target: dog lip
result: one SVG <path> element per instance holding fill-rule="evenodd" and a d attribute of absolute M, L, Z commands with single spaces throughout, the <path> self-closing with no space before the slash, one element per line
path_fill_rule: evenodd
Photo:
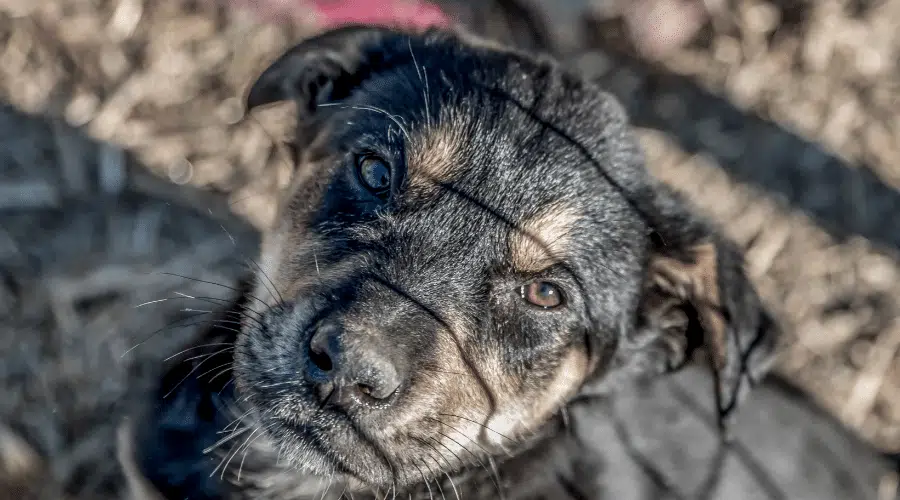
<path fill-rule="evenodd" d="M 378 476 L 378 470 L 373 474 L 362 473 L 359 465 L 363 463 L 381 462 L 383 458 L 378 451 L 377 445 L 370 440 L 353 422 L 347 415 L 339 412 L 322 409 L 319 414 L 326 413 L 333 421 L 325 425 L 316 422 L 316 419 L 301 423 L 285 419 L 279 419 L 287 431 L 291 433 L 296 440 L 310 446 L 314 450 L 328 459 L 339 473 L 355 479 L 363 483 L 373 482 L 373 476 Z M 349 439 L 343 437 L 344 443 L 335 443 L 336 439 L 331 435 L 336 431 L 342 430 L 349 431 Z M 356 463 L 351 463 L 341 457 L 353 456 L 362 458 Z"/>
<path fill-rule="evenodd" d="M 318 426 L 307 424 L 302 424 L 282 419 L 281 423 L 288 432 L 298 441 L 310 446 L 310 448 L 328 459 L 335 468 L 337 472 L 353 477 L 358 480 L 362 480 L 359 475 L 353 472 L 351 467 L 338 457 L 334 453 L 321 438 L 317 439 L 312 437 L 312 430 Z"/>

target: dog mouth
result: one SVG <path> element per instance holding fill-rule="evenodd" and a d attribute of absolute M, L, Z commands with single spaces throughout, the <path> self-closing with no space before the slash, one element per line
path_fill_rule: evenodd
<path fill-rule="evenodd" d="M 392 465 L 381 445 L 367 435 L 353 423 L 349 417 L 338 412 L 320 408 L 312 419 L 303 422 L 281 418 L 277 419 L 277 430 L 285 451 L 290 455 L 297 457 L 297 463 L 307 468 L 313 464 L 312 472 L 318 475 L 334 476 L 340 475 L 368 486 L 380 486 L 389 485 L 394 482 Z"/>

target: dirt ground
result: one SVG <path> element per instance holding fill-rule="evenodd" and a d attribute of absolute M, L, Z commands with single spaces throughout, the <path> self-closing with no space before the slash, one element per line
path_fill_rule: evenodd
<path fill-rule="evenodd" d="M 284 186 L 291 170 L 279 145 L 288 114 L 276 109 L 255 117 L 243 117 L 240 99 L 246 86 L 267 61 L 295 40 L 318 29 L 310 23 L 262 25 L 252 15 L 209 0 L 1 0 L 0 5 L 0 314 L 0 388 L 0 433 L 21 439 L 15 450 L 0 450 L 0 459 L 51 475 L 70 495 L 95 499 L 116 489 L 97 462 L 98 450 L 112 451 L 116 424 L 140 386 L 152 377 L 191 329 L 147 337 L 171 321 L 201 313 L 230 291 L 209 283 L 228 283 L 242 265 L 232 261 L 233 244 L 252 255 L 256 236 L 251 226 L 264 227 L 274 214 L 270 194 Z M 710 0 L 711 20 L 689 44 L 653 61 L 637 57 L 618 20 L 602 13 L 605 0 L 597 0 L 591 9 L 566 18 L 571 25 L 540 11 L 531 21 L 496 8 L 474 15 L 463 2 L 447 3 L 460 18 L 480 21 L 476 28 L 530 47 L 551 44 L 569 63 L 596 78 L 625 102 L 644 141 L 651 170 L 686 193 L 747 250 L 747 268 L 765 296 L 790 326 L 779 368 L 849 426 L 882 450 L 900 452 L 900 184 L 900 0 Z M 135 307 L 165 297 L 182 297 L 194 311 L 175 300 Z M 123 316 L 142 328 L 119 333 Z"/>

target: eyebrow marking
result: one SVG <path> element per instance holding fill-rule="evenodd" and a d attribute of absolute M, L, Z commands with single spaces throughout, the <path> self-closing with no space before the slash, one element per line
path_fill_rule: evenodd
<path fill-rule="evenodd" d="M 434 122 L 430 121 L 413 133 L 408 146 L 408 161 L 411 184 L 422 187 L 432 187 L 436 185 L 449 183 L 461 174 L 466 164 L 464 153 L 467 142 L 466 135 L 472 124 L 472 118 L 456 110 L 445 108 L 440 111 L 439 119 Z"/>
<path fill-rule="evenodd" d="M 571 233 L 578 218 L 578 212 L 572 207 L 559 203 L 554 203 L 545 207 L 536 214 L 522 223 L 519 227 L 511 228 L 509 235 L 509 253 L 513 267 L 517 270 L 525 272 L 536 272 L 561 262 L 571 246 Z"/>

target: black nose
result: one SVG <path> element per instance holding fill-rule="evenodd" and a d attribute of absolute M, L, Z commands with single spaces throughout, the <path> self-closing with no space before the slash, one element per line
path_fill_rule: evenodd
<path fill-rule="evenodd" d="M 373 336 L 347 334 L 338 325 L 326 324 L 320 326 L 310 340 L 309 349 L 309 361 L 306 368 L 307 379 L 318 386 L 320 398 L 325 402 L 345 407 L 370 404 L 386 404 L 396 394 L 403 381 L 398 365 L 392 361 L 388 346 L 380 345 Z"/>

